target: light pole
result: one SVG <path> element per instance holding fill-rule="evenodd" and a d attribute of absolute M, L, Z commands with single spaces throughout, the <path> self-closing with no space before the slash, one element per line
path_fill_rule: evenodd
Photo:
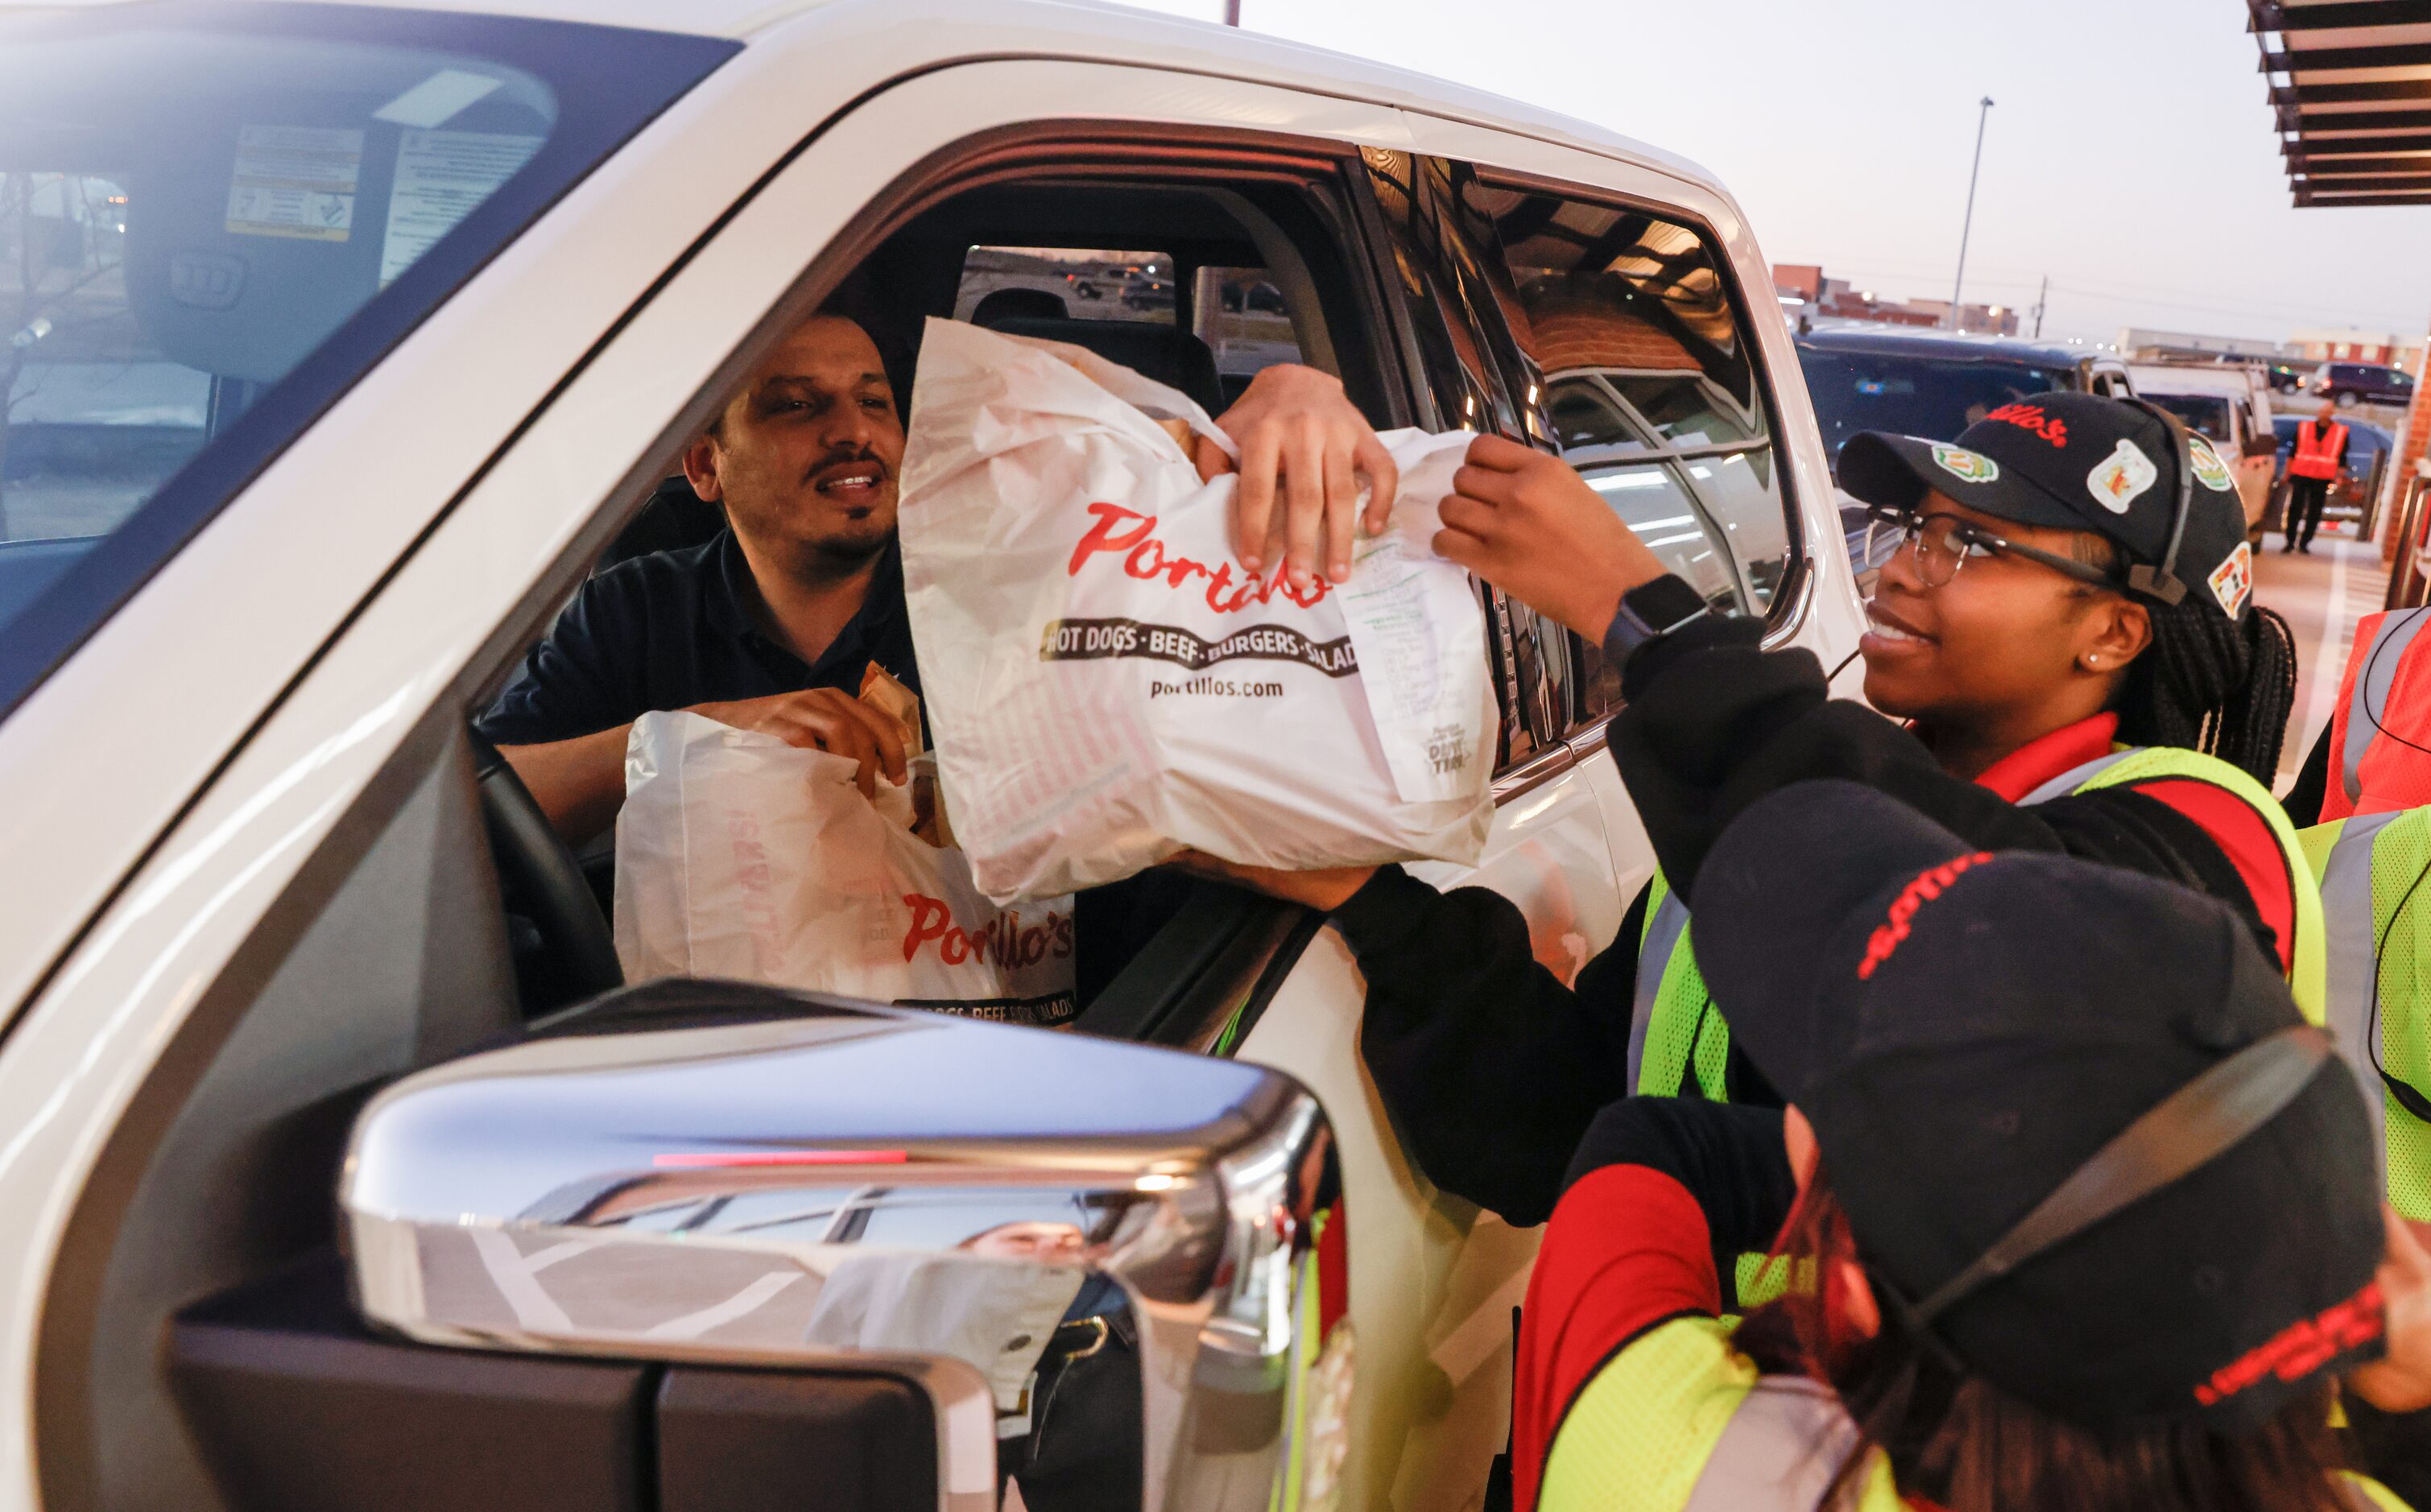
<path fill-rule="evenodd" d="M 1949 329 L 1962 330 L 1960 295 L 1968 241 L 1971 228 L 1972 209 L 1980 169 L 1981 154 L 1988 111 L 1995 102 L 1988 96 L 1982 98 L 1979 113 L 1979 127 L 1970 182 L 1965 221 L 1962 226 L 1962 238 L 1949 316 Z"/>

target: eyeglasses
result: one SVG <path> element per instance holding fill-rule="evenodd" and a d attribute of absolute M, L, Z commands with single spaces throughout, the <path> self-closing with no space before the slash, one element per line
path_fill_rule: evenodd
<path fill-rule="evenodd" d="M 2073 580 L 2110 590 L 2121 586 L 2113 574 L 2064 556 L 2012 542 L 1958 516 L 1946 513 L 1926 515 L 1878 504 L 1868 508 L 1869 524 L 1864 548 L 1865 563 L 1882 563 L 1903 548 L 1914 548 L 1919 576 L 1929 588 L 1940 588 L 1953 580 L 1968 559 L 2007 554 L 2045 565 Z"/>

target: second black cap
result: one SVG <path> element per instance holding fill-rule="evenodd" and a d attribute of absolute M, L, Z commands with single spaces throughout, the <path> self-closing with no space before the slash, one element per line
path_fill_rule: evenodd
<path fill-rule="evenodd" d="M 1948 1285 L 2138 1117 L 2239 1051 L 2303 1023 L 2288 988 L 2245 925 L 2221 902 L 2156 879 L 2048 853 L 1983 853 L 1892 798 L 1848 782 L 1795 784 L 1751 806 L 1719 838 L 1693 880 L 1699 963 L 1737 1045 L 1813 1125 L 1826 1169 L 1866 1261 L 1912 1303 Z M 1932 1325 L 1963 1363 L 2008 1391 L 2058 1416 L 2096 1427 L 2174 1418 L 2231 1429 L 2265 1419 L 2305 1384 L 2376 1349 L 2382 1323 L 2373 1280 L 2386 1243 L 2372 1137 L 2353 1074 L 2328 1055 L 2270 1119 L 2205 1164 L 1955 1301 Z"/>

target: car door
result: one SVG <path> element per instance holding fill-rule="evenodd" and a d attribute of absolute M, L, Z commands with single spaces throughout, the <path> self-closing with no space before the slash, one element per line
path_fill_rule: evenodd
<path fill-rule="evenodd" d="M 2238 488 L 2250 529 L 2258 542 L 2272 490 L 2277 454 L 2277 437 L 2272 426 L 2266 390 L 2256 381 L 2232 401 L 2238 419 L 2238 456 L 2231 460 L 2237 470 Z"/>
<path fill-rule="evenodd" d="M 1040 36 L 991 16 L 950 14 L 974 47 L 1001 26 L 1004 52 L 1118 52 L 1127 34 L 1171 67 L 1017 58 L 920 72 L 917 39 L 864 6 L 810 17 L 753 44 L 746 88 L 702 105 L 676 140 L 776 163 L 725 205 L 682 193 L 693 244 L 598 344 L 511 422 L 512 435 L 461 494 L 430 496 L 429 514 L 299 675 L 256 711 L 256 726 L 29 1006 L 0 1064 L 0 1193 L 13 1213 L 50 1215 L 11 1228 L 0 1269 L 46 1302 L 9 1318 L 0 1411 L 32 1418 L 25 1382 L 42 1382 L 34 1459 L 17 1462 L 19 1501 L 33 1500 L 35 1466 L 54 1500 L 108 1506 L 210 1505 L 215 1497 L 158 1358 L 170 1311 L 196 1296 L 247 1282 L 327 1242 L 318 1208 L 332 1137 L 367 1087 L 511 1029 L 511 994 L 461 724 L 542 626 L 732 377 L 949 165 L 987 174 L 1014 168 L 1045 131 L 1110 158 L 1180 137 L 1181 155 L 1239 172 L 1255 150 L 1408 151 L 1402 112 L 1328 93 L 1222 77 L 1238 59 L 1172 55 L 1171 37 L 1144 21 Z M 1580 938 L 1610 933 L 1618 905 L 1595 798 L 1564 790 L 1559 855 Z M 1386 1328 L 1360 1371 L 1415 1421 L 1429 1414 L 1418 1356 L 1396 1362 Z M 1314 1060 L 1274 1050 L 1270 1058 L 1314 1084 L 1353 1046 L 1357 987 L 1346 977 L 1323 1011 L 1341 1034 Z M 1390 1139 L 1354 1079 L 1334 1084 L 1336 1127 L 1363 1124 L 1370 1150 Z M 1471 1307 L 1449 1359 L 1490 1359 L 1508 1323 Z M 396 375 L 392 405 L 447 392 L 455 378 L 441 365 Z M 1353 1238 L 1354 1293 L 1399 1262 L 1388 1245 Z M 531 254 L 540 274 L 579 282 L 579 264 L 562 245 Z M 947 1490 L 977 1495 L 965 1459 L 947 1454 Z M 773 121 L 793 123 L 794 145 L 758 157 Z M 832 116 L 833 107 L 907 71 L 912 76 Z M 1516 810 L 1503 833 L 1534 834 Z M 263 1212 L 299 1212 L 264 1230 Z"/>

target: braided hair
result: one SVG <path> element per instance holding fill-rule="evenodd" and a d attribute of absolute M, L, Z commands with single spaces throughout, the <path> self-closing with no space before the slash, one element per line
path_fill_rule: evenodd
<path fill-rule="evenodd" d="M 2119 739 L 2133 746 L 2166 745 L 2199 750 L 2237 765 L 2268 787 L 2274 781 L 2294 698 L 2298 657 L 2290 627 L 2279 613 L 2255 603 L 2236 622 L 2202 604 L 2191 593 L 2173 605 L 2139 594 L 2133 596 L 2148 610 L 2153 642 L 2130 664 L 2111 707 L 2120 715 Z M 2111 541 L 2088 533 L 2078 536 L 2077 559 L 2115 572 L 2121 555 Z"/>
<path fill-rule="evenodd" d="M 2189 596 L 2171 606 L 2146 599 L 2153 633 L 2152 646 L 2130 664 L 2118 702 L 2121 739 L 2132 744 L 2177 746 L 2210 753 L 2242 769 L 2267 786 L 2274 780 L 2294 697 L 2297 658 L 2290 627 L 2275 611 L 2254 604 L 2239 622 L 2202 608 Z"/>

